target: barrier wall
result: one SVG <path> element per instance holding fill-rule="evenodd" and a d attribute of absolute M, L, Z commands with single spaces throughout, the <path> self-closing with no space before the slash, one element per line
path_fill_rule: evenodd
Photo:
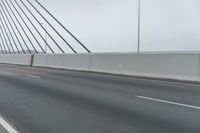
<path fill-rule="evenodd" d="M 33 66 L 60 68 L 69 69 L 89 71 L 110 73 L 119 74 L 150 77 L 174 79 L 183 80 L 200 81 L 200 53 L 138 53 L 104 53 L 100 54 L 60 54 L 50 55 L 52 54 L 42 55 L 34 55 Z M 26 65 L 30 65 L 31 55 L 0 55 L 0 63 L 6 63 Z"/>
<path fill-rule="evenodd" d="M 92 55 L 91 64 L 91 70 L 96 71 L 113 73 L 130 75 L 141 76 L 149 77 L 164 78 L 174 79 L 187 80 L 197 81 L 200 80 L 200 54 L 184 53 L 161 53 L 163 54 L 155 53 L 143 53 L 139 54 L 98 54 Z"/>
<path fill-rule="evenodd" d="M 92 57 L 88 54 L 64 54 L 66 55 L 60 54 L 50 54 L 46 55 L 35 55 L 34 60 L 33 66 L 42 66 L 46 67 L 63 68 L 83 70 L 89 70 L 90 62 L 90 58 Z"/>
<path fill-rule="evenodd" d="M 17 55 L 13 54 L 9 55 L 10 54 L 6 55 L 2 55 L 1 53 L 0 58 L 0 63 L 16 64 L 23 65 L 30 65 L 31 55 Z"/>
<path fill-rule="evenodd" d="M 62 68 L 80 70 L 85 70 L 98 72 L 102 72 L 118 74 L 141 76 L 149 77 L 164 78 L 184 80 L 200 81 L 200 53 L 143 53 L 137 54 L 139 53 L 105 53 L 101 54 L 80 54 L 74 55 L 76 54 L 56 55 L 35 55 L 34 66 L 42 66 L 47 67 Z"/>

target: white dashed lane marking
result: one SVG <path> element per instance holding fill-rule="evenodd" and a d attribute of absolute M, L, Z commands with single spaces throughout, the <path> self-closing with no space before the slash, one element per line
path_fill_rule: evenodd
<path fill-rule="evenodd" d="M 31 75 L 28 74 L 24 76 L 35 78 L 42 78 L 40 76 L 32 75 Z"/>
<path fill-rule="evenodd" d="M 200 110 L 200 107 L 187 104 L 179 103 L 176 102 L 170 101 L 159 99 L 149 97 L 141 96 L 137 95 L 139 96 L 135 96 L 138 98 L 147 100 L 159 102 L 164 103 L 171 104 L 179 106 L 181 106 L 189 108 L 196 109 Z"/>

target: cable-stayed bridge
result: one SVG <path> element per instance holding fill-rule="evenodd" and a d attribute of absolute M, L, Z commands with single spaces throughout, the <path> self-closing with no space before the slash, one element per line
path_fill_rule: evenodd
<path fill-rule="evenodd" d="M 77 53 L 77 51 L 68 41 L 64 35 L 60 33 L 57 29 L 61 28 L 67 34 L 76 42 L 76 45 L 80 45 L 86 52 L 90 53 L 90 50 L 77 38 L 51 13 L 37 0 L 33 1 L 27 0 L 28 1 L 18 0 L 2 0 L 0 4 L 0 31 L 0 49 L 2 54 L 23 54 L 30 53 L 28 54 L 37 53 L 46 53 L 48 48 L 49 53 L 66 53 L 70 52 Z M 50 32 L 49 33 L 50 29 L 45 28 L 44 24 L 48 25 L 54 33 Z M 52 23 L 57 23 L 58 26 L 55 27 Z M 45 42 L 46 49 L 42 46 Z M 42 34 L 44 30 L 46 37 Z M 47 36 L 51 40 L 47 41 Z M 68 47 L 68 52 L 65 47 Z M 57 41 L 59 39 L 62 41 Z"/>
<path fill-rule="evenodd" d="M 200 111 L 200 52 L 148 52 L 126 53 L 93 53 L 73 34 L 49 11 L 37 0 L 1 0 L 0 5 L 0 107 L 0 133 L 200 133 Z M 140 43 L 140 35 L 138 38 L 138 44 Z M 84 53 L 79 53 L 81 48 Z M 138 52 L 140 50 L 138 45 Z"/>

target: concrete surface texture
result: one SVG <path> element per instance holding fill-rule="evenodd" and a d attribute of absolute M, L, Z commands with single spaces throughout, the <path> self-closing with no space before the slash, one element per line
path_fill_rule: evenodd
<path fill-rule="evenodd" d="M 81 70 L 110 73 L 119 74 L 131 75 L 149 77 L 164 78 L 195 81 L 200 81 L 200 53 L 138 53 L 105 53 L 99 54 L 59 54 L 51 55 L 53 54 L 41 55 L 34 55 L 33 66 L 51 67 L 68 69 Z M 0 63 L 8 63 L 17 64 L 30 65 L 30 55 L 0 55 Z"/>
<path fill-rule="evenodd" d="M 27 55 L 20 54 L 22 55 L 9 54 L 11 55 L 7 54 L 9 55 L 4 54 L 0 54 L 0 63 L 6 63 L 13 64 L 28 65 L 30 64 L 31 57 L 32 56 L 27 54 Z"/>
<path fill-rule="evenodd" d="M 75 69 L 93 71 L 112 73 L 130 75 L 131 75 L 162 78 L 177 79 L 183 80 L 200 81 L 200 53 L 139 53 L 141 54 L 135 53 L 105 53 L 103 54 L 94 54 L 62 55 L 36 55 L 34 63 L 35 66 L 42 66 L 60 68 Z"/>
<path fill-rule="evenodd" d="M 93 73 L 62 70 L 43 68 L 20 66 L 0 64 L 0 113 L 16 127 L 20 131 L 23 133 L 104 133 L 199 133 L 200 129 L 199 125 L 200 121 L 200 86 L 195 84 L 180 83 L 165 81 L 160 81 L 134 78 Z"/>
<path fill-rule="evenodd" d="M 48 54 L 50 55 L 35 55 L 34 64 L 32 65 L 37 66 L 39 66 L 61 68 L 67 68 L 83 70 L 89 70 L 91 58 L 90 54 L 63 54 L 65 55 L 61 54 L 56 55 L 52 54 Z"/>

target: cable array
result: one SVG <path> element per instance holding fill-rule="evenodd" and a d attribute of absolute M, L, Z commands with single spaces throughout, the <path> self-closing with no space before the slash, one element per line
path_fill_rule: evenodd
<path fill-rule="evenodd" d="M 37 0 L 1 0 L 0 3 L 0 54 L 27 54 L 50 53 L 54 54 L 57 53 L 65 53 L 69 52 L 78 53 L 76 49 L 74 48 L 78 47 L 73 45 L 67 41 L 68 38 L 61 32 L 56 29 L 62 29 L 65 33 L 69 37 L 75 42 L 75 44 L 82 48 L 86 52 L 91 53 L 91 51 L 71 32 L 49 11 Z M 50 30 L 47 30 L 41 22 L 45 22 L 46 25 L 49 26 Z M 51 40 L 47 41 L 47 36 Z M 45 48 L 41 45 L 45 43 Z M 64 48 L 64 47 L 68 47 L 68 51 Z M 46 37 L 42 34 L 45 33 Z M 57 41 L 59 37 L 60 41 Z"/>

